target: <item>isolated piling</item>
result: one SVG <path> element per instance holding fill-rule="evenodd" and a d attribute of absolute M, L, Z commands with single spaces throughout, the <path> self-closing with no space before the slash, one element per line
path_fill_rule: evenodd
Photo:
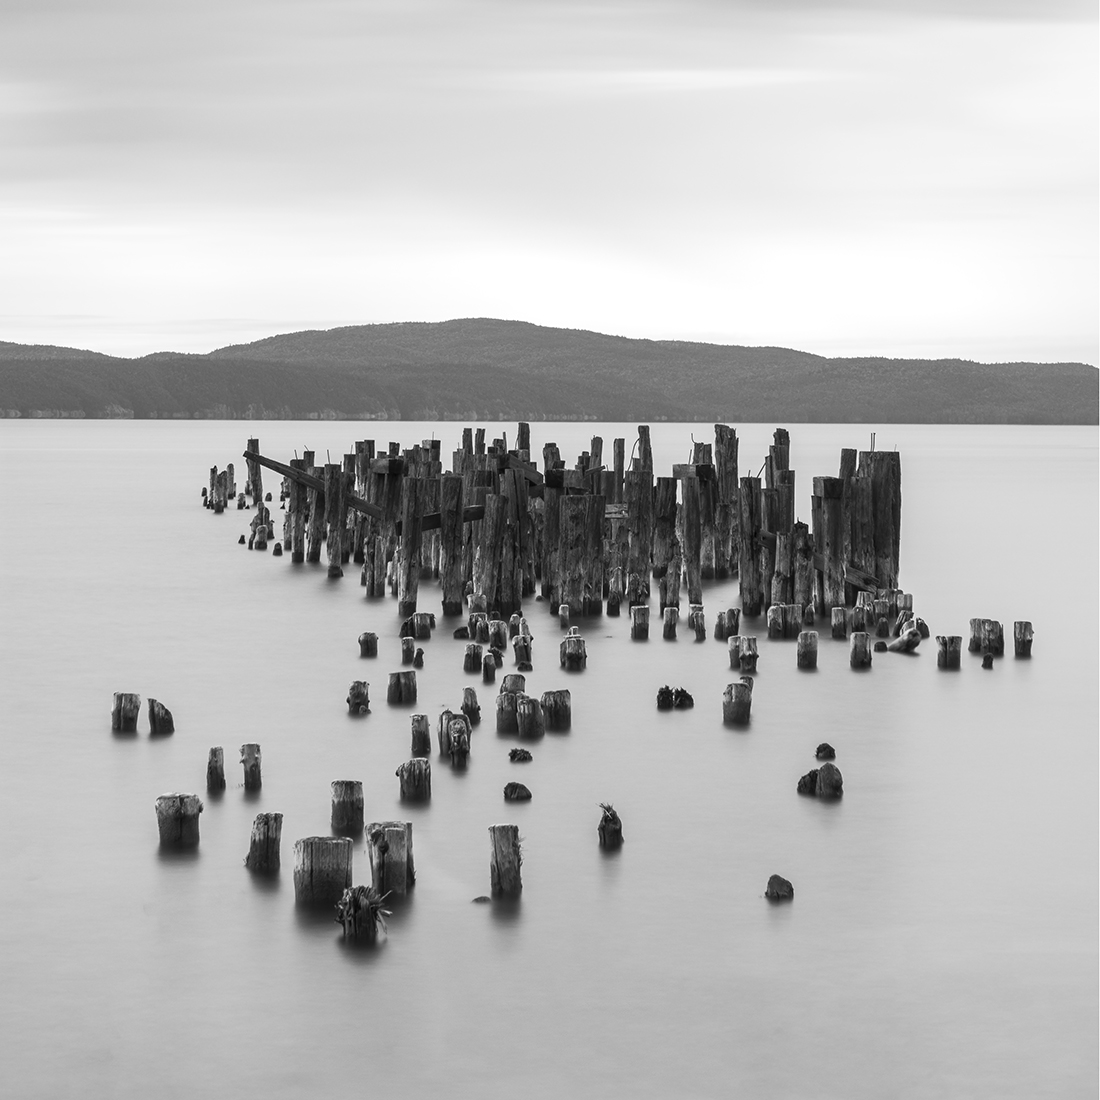
<path fill-rule="evenodd" d="M 585 641 L 577 634 L 572 632 L 562 640 L 559 648 L 560 666 L 571 671 L 579 671 L 586 668 L 587 660 Z"/>
<path fill-rule="evenodd" d="M 252 829 L 248 854 L 245 858 L 245 865 L 249 870 L 259 873 L 274 873 L 280 869 L 281 856 L 280 852 L 283 817 L 282 813 L 261 813 L 256 816 Z"/>
<path fill-rule="evenodd" d="M 728 684 L 723 694 L 723 723 L 730 725 L 745 725 L 749 723 L 750 719 L 753 684 L 753 680 L 747 676 L 742 676 L 738 682 Z"/>
<path fill-rule="evenodd" d="M 353 841 L 347 837 L 307 837 L 295 841 L 293 876 L 296 902 L 303 904 L 335 904 L 352 882 Z"/>
<path fill-rule="evenodd" d="M 165 847 L 177 846 L 181 847 L 196 846 L 199 842 L 199 815 L 203 810 L 203 804 L 197 795 L 188 793 L 170 793 L 159 796 L 156 800 L 155 807 L 158 824 L 160 844 Z"/>
<path fill-rule="evenodd" d="M 365 632 L 359 636 L 360 656 L 364 658 L 373 658 L 377 656 L 378 648 L 378 638 L 376 633 L 372 632 Z"/>
<path fill-rule="evenodd" d="M 631 639 L 636 640 L 649 640 L 649 606 L 642 604 L 630 607 L 631 627 Z"/>
<path fill-rule="evenodd" d="M 382 907 L 386 898 L 371 887 L 360 885 L 347 888 L 336 905 L 335 922 L 341 925 L 345 939 L 351 938 L 364 943 L 376 943 L 381 933 L 388 931 L 385 919 L 390 911 Z"/>
<path fill-rule="evenodd" d="M 112 730 L 118 732 L 136 732 L 141 700 L 140 695 L 135 693 L 114 693 L 112 715 Z"/>
<path fill-rule="evenodd" d="M 398 766 L 395 774 L 399 779 L 401 800 L 418 801 L 426 801 L 431 799 L 431 772 L 430 761 L 424 758 L 416 757 Z"/>
<path fill-rule="evenodd" d="M 491 892 L 494 896 L 516 896 L 521 892 L 522 886 L 520 869 L 522 861 L 518 826 L 507 824 L 489 825 L 491 844 L 491 860 L 490 864 Z"/>
<path fill-rule="evenodd" d="M 818 631 L 803 631 L 798 634 L 797 645 L 797 668 L 805 670 L 812 670 L 817 668 L 818 648 Z"/>
<path fill-rule="evenodd" d="M 871 636 L 867 631 L 853 631 L 850 637 L 850 666 L 854 669 L 871 667 L 872 659 Z"/>
<path fill-rule="evenodd" d="M 543 692 L 540 700 L 545 728 L 552 731 L 563 731 L 571 729 L 571 694 L 568 688 Z"/>
<path fill-rule="evenodd" d="M 1014 642 L 1014 655 L 1018 658 L 1030 658 L 1032 650 L 1033 630 L 1031 621 L 1015 621 L 1013 630 Z"/>
<path fill-rule="evenodd" d="M 416 671 L 391 672 L 388 677 L 387 694 L 387 703 L 391 705 L 403 705 L 414 704 L 417 699 Z"/>
<path fill-rule="evenodd" d="M 602 815 L 597 827 L 599 845 L 604 848 L 613 849 L 620 847 L 624 841 L 621 817 L 610 803 L 600 803 Z"/>
<path fill-rule="evenodd" d="M 936 654 L 936 669 L 955 669 L 959 668 L 963 659 L 963 636 L 956 634 L 948 635 L 936 634 L 936 644 L 939 648 Z"/>
<path fill-rule="evenodd" d="M 347 780 L 340 780 L 331 782 L 331 827 L 334 833 L 355 837 L 362 833 L 364 820 L 364 805 L 363 786 L 361 781 Z"/>
<path fill-rule="evenodd" d="M 260 745 L 255 743 L 247 743 L 240 746 L 241 761 L 244 773 L 244 790 L 260 790 L 262 785 L 261 770 L 261 754 Z"/>
<path fill-rule="evenodd" d="M 430 722 L 427 714 L 413 714 L 411 718 L 411 756 L 416 757 L 429 756 L 431 751 L 431 743 Z"/>
<path fill-rule="evenodd" d="M 970 623 L 971 636 L 967 650 L 972 653 L 990 653 L 996 656 L 1003 656 L 1004 648 L 1003 628 L 1001 623 L 996 620 L 979 618 L 971 618 Z"/>
<path fill-rule="evenodd" d="M 170 734 L 174 732 L 174 720 L 170 710 L 154 698 L 148 698 L 148 715 L 151 734 L 157 735 Z"/>
<path fill-rule="evenodd" d="M 207 774 L 207 791 L 213 793 L 224 791 L 226 787 L 224 771 L 224 758 L 223 747 L 212 747 L 209 751 Z"/>
<path fill-rule="evenodd" d="M 366 714 L 369 710 L 369 682 L 357 680 L 351 683 L 346 701 L 349 713 L 353 715 Z"/>

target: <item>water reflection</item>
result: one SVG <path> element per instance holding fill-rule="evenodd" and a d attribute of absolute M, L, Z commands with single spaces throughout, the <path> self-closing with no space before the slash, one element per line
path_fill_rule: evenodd
<path fill-rule="evenodd" d="M 161 843 L 157 850 L 157 857 L 159 861 L 168 864 L 188 864 L 197 862 L 200 852 L 198 845 L 184 845 L 169 843 Z"/>

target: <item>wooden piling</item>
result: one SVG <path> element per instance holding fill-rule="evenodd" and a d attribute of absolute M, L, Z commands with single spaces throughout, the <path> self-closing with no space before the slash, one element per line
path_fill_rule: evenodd
<path fill-rule="evenodd" d="M 631 639 L 636 640 L 649 640 L 649 606 L 644 604 L 640 604 L 631 607 L 630 611 L 631 623 Z"/>
<path fill-rule="evenodd" d="M 448 726 L 448 747 L 447 751 L 453 767 L 465 767 L 470 751 L 470 734 L 471 728 L 468 720 L 463 716 L 455 716 L 450 719 Z"/>
<path fill-rule="evenodd" d="M 818 647 L 818 631 L 803 631 L 798 634 L 797 647 L 797 668 L 805 670 L 812 670 L 817 668 Z"/>
<path fill-rule="evenodd" d="M 758 644 L 756 636 L 738 636 L 738 648 L 737 646 L 739 667 L 743 673 L 753 673 L 757 672 L 758 652 Z"/>
<path fill-rule="evenodd" d="M 498 733 L 518 733 L 518 704 L 521 693 L 513 692 L 501 692 L 496 699 L 496 728 Z"/>
<path fill-rule="evenodd" d="M 399 779 L 401 800 L 413 801 L 428 801 L 431 797 L 431 774 L 430 761 L 420 756 L 409 760 L 398 767 L 395 774 Z"/>
<path fill-rule="evenodd" d="M 871 635 L 865 631 L 852 631 L 850 638 L 850 667 L 854 669 L 870 668 L 872 663 Z"/>
<path fill-rule="evenodd" d="M 495 657 L 490 653 L 486 653 L 482 660 L 482 675 L 484 683 L 491 683 L 495 681 L 496 667 Z"/>
<path fill-rule="evenodd" d="M 358 640 L 360 648 L 360 656 L 364 658 L 373 658 L 377 656 L 378 648 L 378 638 L 376 633 L 372 632 L 364 632 L 359 636 Z"/>
<path fill-rule="evenodd" d="M 224 757 L 223 748 L 219 746 L 209 749 L 207 773 L 207 792 L 214 793 L 224 791 L 226 787 L 224 771 Z"/>
<path fill-rule="evenodd" d="M 990 653 L 996 656 L 1003 656 L 1004 646 L 1003 626 L 999 621 L 990 619 L 972 618 L 970 622 L 971 636 L 967 651 L 974 653 Z"/>
<path fill-rule="evenodd" d="M 586 647 L 584 639 L 577 634 L 572 631 L 562 640 L 559 648 L 560 666 L 570 671 L 579 671 L 586 668 L 587 662 Z"/>
<path fill-rule="evenodd" d="M 430 721 L 426 714 L 413 714 L 411 718 L 411 756 L 416 757 L 429 756 L 431 751 Z"/>
<path fill-rule="evenodd" d="M 441 478 L 440 535 L 442 563 L 440 571 L 442 594 L 442 612 L 444 616 L 456 616 L 461 614 L 464 583 L 463 558 L 464 531 L 463 526 L 464 484 L 462 476 L 455 474 L 446 474 Z"/>
<path fill-rule="evenodd" d="M 274 873 L 279 871 L 281 860 L 281 836 L 283 817 L 282 813 L 261 813 L 256 816 L 252 827 L 249 852 L 245 858 L 245 866 L 251 871 L 258 873 Z"/>
<path fill-rule="evenodd" d="M 961 662 L 962 636 L 936 636 L 938 648 L 937 659 L 937 667 L 946 670 L 956 670 L 960 668 Z"/>
<path fill-rule="evenodd" d="M 723 694 L 723 722 L 728 725 L 747 725 L 750 720 L 753 683 L 752 677 L 742 676 L 738 682 L 728 684 Z"/>
<path fill-rule="evenodd" d="M 571 729 L 571 694 L 568 688 L 543 692 L 540 702 L 545 728 L 552 731 L 565 731 Z"/>
<path fill-rule="evenodd" d="M 404 665 L 412 665 L 416 649 L 415 640 L 411 637 L 404 637 L 400 639 L 401 649 L 401 663 Z"/>
<path fill-rule="evenodd" d="M 764 579 L 761 572 L 762 526 L 762 506 L 760 478 L 748 477 L 740 479 L 738 523 L 739 551 L 738 565 L 741 605 L 743 616 L 756 617 L 761 613 L 764 601 Z"/>
<path fill-rule="evenodd" d="M 246 461 L 247 469 L 247 481 L 246 490 L 256 504 L 260 503 L 263 498 L 262 477 L 260 463 L 250 456 Z M 246 451 L 251 455 L 259 454 L 259 440 L 251 437 L 247 442 Z"/>
<path fill-rule="evenodd" d="M 112 731 L 121 732 L 136 732 L 141 700 L 140 695 L 135 693 L 114 693 L 113 698 L 112 721 Z"/>
<path fill-rule="evenodd" d="M 402 526 L 397 559 L 397 578 L 398 614 L 402 617 L 410 616 L 416 611 L 419 579 L 421 568 L 421 535 L 422 517 L 421 498 L 424 493 L 424 479 L 415 477 L 405 477 L 402 486 L 401 522 Z"/>
<path fill-rule="evenodd" d="M 336 905 L 335 922 L 341 925 L 344 937 L 371 944 L 376 943 L 380 935 L 388 931 L 385 918 L 391 912 L 383 907 L 384 897 L 372 887 L 360 885 L 346 889 Z"/>
<path fill-rule="evenodd" d="M 262 785 L 261 768 L 261 752 L 260 745 L 255 743 L 247 743 L 240 746 L 241 761 L 244 773 L 244 790 L 260 790 Z"/>
<path fill-rule="evenodd" d="M 391 705 L 405 705 L 414 704 L 417 699 L 416 671 L 403 671 L 389 673 L 387 692 L 387 703 Z"/>
<path fill-rule="evenodd" d="M 844 607 L 833 607 L 831 610 L 831 623 L 832 637 L 835 639 L 842 640 L 848 637 L 848 610 Z"/>
<path fill-rule="evenodd" d="M 502 692 L 524 692 L 526 687 L 526 677 L 520 673 L 509 673 L 504 676 L 500 690 Z"/>
<path fill-rule="evenodd" d="M 481 719 L 481 708 L 478 702 L 475 689 L 468 686 L 463 690 L 463 700 L 460 709 L 472 726 L 477 725 Z"/>
<path fill-rule="evenodd" d="M 621 846 L 624 841 L 621 817 L 610 803 L 599 803 L 602 813 L 597 829 L 600 848 L 615 849 Z"/>
<path fill-rule="evenodd" d="M 508 624 L 505 620 L 495 619 L 489 621 L 488 626 L 489 635 L 488 644 L 492 647 L 503 649 L 507 647 L 509 639 Z"/>
<path fill-rule="evenodd" d="M 512 643 L 514 651 L 514 656 L 517 667 L 530 669 L 532 658 L 531 654 L 532 644 L 532 638 L 529 636 L 518 635 L 512 639 Z"/>
<path fill-rule="evenodd" d="M 366 826 L 366 845 L 367 857 L 371 862 L 371 884 L 379 894 L 406 894 L 416 881 L 416 870 L 412 856 L 412 822 L 373 822 Z"/>
<path fill-rule="evenodd" d="M 199 841 L 199 815 L 203 810 L 203 804 L 196 794 L 182 793 L 170 793 L 159 796 L 156 800 L 155 808 L 161 845 L 165 847 L 175 846 L 184 847 L 197 845 Z"/>
<path fill-rule="evenodd" d="M 331 827 L 333 832 L 354 837 L 362 833 L 364 821 L 364 807 L 363 786 L 361 781 L 345 780 L 331 782 Z"/>
<path fill-rule="evenodd" d="M 517 724 L 517 731 L 520 737 L 529 738 L 541 737 L 545 732 L 545 721 L 543 711 L 539 700 L 524 694 L 518 697 L 516 710 Z"/>
<path fill-rule="evenodd" d="M 148 715 L 150 727 L 150 733 L 154 735 L 161 735 L 174 733 L 174 720 L 170 710 L 154 698 L 148 698 Z"/>
<path fill-rule="evenodd" d="M 665 640 L 676 640 L 677 632 L 678 608 L 674 607 L 665 607 L 663 614 L 663 618 L 662 635 Z"/>
<path fill-rule="evenodd" d="M 520 869 L 522 861 L 518 826 L 509 824 L 498 824 L 489 826 L 491 842 L 491 860 L 490 864 L 491 892 L 494 896 L 516 896 L 521 892 L 522 886 Z"/>
<path fill-rule="evenodd" d="M 1013 630 L 1014 644 L 1014 655 L 1018 658 L 1030 658 L 1032 653 L 1033 631 L 1032 623 L 1028 621 L 1015 621 Z"/>
<path fill-rule="evenodd" d="M 300 904 L 335 904 L 352 882 L 353 841 L 347 837 L 307 837 L 295 841 L 293 876 L 296 902 Z"/>
<path fill-rule="evenodd" d="M 469 673 L 476 672 L 482 667 L 483 649 L 481 644 L 474 642 L 470 642 L 465 646 L 463 666 L 463 671 Z"/>
<path fill-rule="evenodd" d="M 369 703 L 369 682 L 358 680 L 351 683 L 346 701 L 350 715 L 368 714 L 370 708 Z"/>

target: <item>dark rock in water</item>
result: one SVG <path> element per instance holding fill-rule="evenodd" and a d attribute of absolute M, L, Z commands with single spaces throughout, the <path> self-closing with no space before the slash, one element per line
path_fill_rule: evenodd
<path fill-rule="evenodd" d="M 919 617 L 915 617 L 914 621 L 918 631 L 922 639 L 927 639 L 931 635 L 926 621 Z"/>
<path fill-rule="evenodd" d="M 833 763 L 824 763 L 817 772 L 816 783 L 816 796 L 823 798 L 839 798 L 843 792 L 843 783 L 842 776 L 838 768 Z"/>
<path fill-rule="evenodd" d="M 772 874 L 769 879 L 765 892 L 765 897 L 771 900 L 792 900 L 794 895 L 793 885 L 790 881 L 778 875 Z"/>
<path fill-rule="evenodd" d="M 275 542 L 273 549 L 273 556 L 278 557 L 283 555 L 283 550 L 281 542 Z"/>
<path fill-rule="evenodd" d="M 987 653 L 983 656 L 982 663 L 982 668 L 988 670 L 993 669 L 994 665 L 994 659 L 993 654 Z"/>
<path fill-rule="evenodd" d="M 819 760 L 835 760 L 835 749 L 827 743 L 820 743 L 815 752 L 815 757 Z"/>
<path fill-rule="evenodd" d="M 684 688 L 677 688 L 674 692 L 674 707 L 677 709 L 687 709 L 694 707 L 694 699 Z"/>
<path fill-rule="evenodd" d="M 874 652 L 886 652 L 888 648 L 887 642 L 879 640 L 874 643 Z"/>
<path fill-rule="evenodd" d="M 657 690 L 656 703 L 657 709 L 662 710 L 672 709 L 674 705 L 674 694 L 672 689 L 666 685 Z"/>
<path fill-rule="evenodd" d="M 481 895 L 471 900 L 475 903 L 490 903 L 491 900 L 489 896 Z"/>
<path fill-rule="evenodd" d="M 817 784 L 818 769 L 813 769 L 800 778 L 797 785 L 797 793 L 807 795 L 816 795 Z"/>
<path fill-rule="evenodd" d="M 461 640 L 468 640 L 470 636 L 468 625 L 458 628 L 453 632 L 453 638 Z"/>
<path fill-rule="evenodd" d="M 272 496 L 271 492 L 268 492 L 265 496 L 265 498 L 264 498 L 266 502 L 271 502 L 272 500 Z"/>
<path fill-rule="evenodd" d="M 506 801 L 513 801 L 530 800 L 532 796 L 530 790 L 523 784 L 515 782 L 509 782 L 504 789 L 504 797 Z"/>
<path fill-rule="evenodd" d="M 513 762 L 529 762 L 534 759 L 530 751 L 520 748 L 513 748 L 509 753 L 509 759 Z"/>
<path fill-rule="evenodd" d="M 242 545 L 246 544 L 246 537 L 242 534 L 238 541 L 238 545 Z"/>

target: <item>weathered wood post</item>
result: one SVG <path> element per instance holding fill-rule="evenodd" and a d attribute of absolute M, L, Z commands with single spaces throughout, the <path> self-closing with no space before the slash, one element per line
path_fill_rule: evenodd
<path fill-rule="evenodd" d="M 518 733 L 518 702 L 522 693 L 502 691 L 496 698 L 496 727 L 498 733 Z"/>
<path fill-rule="evenodd" d="M 482 678 L 484 683 L 491 683 L 495 681 L 496 669 L 496 664 L 495 659 L 492 653 L 485 653 L 482 662 Z"/>
<path fill-rule="evenodd" d="M 140 695 L 135 693 L 114 693 L 113 698 L 112 723 L 112 731 L 121 732 L 136 732 L 141 700 Z"/>
<path fill-rule="evenodd" d="M 937 662 L 937 668 L 948 670 L 958 670 L 961 666 L 962 636 L 935 636 L 938 645 Z"/>
<path fill-rule="evenodd" d="M 442 612 L 445 617 L 461 615 L 464 584 L 463 557 L 464 532 L 463 525 L 464 485 L 463 477 L 458 474 L 444 474 L 441 480 L 440 530 L 442 563 L 440 574 L 442 593 Z"/>
<path fill-rule="evenodd" d="M 521 892 L 522 886 L 520 868 L 522 863 L 518 826 L 509 824 L 499 824 L 489 826 L 491 842 L 491 860 L 490 864 L 491 884 L 491 893 L 495 896 L 516 896 Z"/>
<path fill-rule="evenodd" d="M 369 712 L 369 682 L 358 680 L 351 683 L 346 701 L 350 715 L 365 714 Z"/>
<path fill-rule="evenodd" d="M 156 800 L 155 807 L 161 846 L 193 846 L 199 843 L 199 815 L 203 810 L 203 804 L 196 794 L 182 793 L 170 793 L 159 796 Z"/>
<path fill-rule="evenodd" d="M 364 805 L 363 786 L 361 781 L 340 780 L 331 782 L 331 827 L 334 833 L 356 837 L 362 832 L 364 823 Z"/>
<path fill-rule="evenodd" d="M 148 714 L 151 734 L 160 735 L 174 733 L 174 720 L 170 710 L 154 698 L 148 698 Z"/>
<path fill-rule="evenodd" d="M 464 716 L 460 715 L 451 718 L 448 724 L 448 752 L 453 767 L 465 767 L 470 753 L 470 735 L 471 729 L 469 721 Z"/>
<path fill-rule="evenodd" d="M 413 714 L 411 718 L 411 757 L 425 757 L 430 755 L 431 747 L 430 722 L 427 714 Z"/>
<path fill-rule="evenodd" d="M 387 894 L 405 895 L 415 882 L 415 871 L 413 853 L 412 822 L 388 821 L 369 824 L 366 829 L 368 853 L 374 890 L 383 896 Z"/>
<path fill-rule="evenodd" d="M 642 465 L 639 469 L 625 473 L 624 495 L 629 525 L 629 553 L 627 573 L 627 599 L 630 606 L 647 603 L 650 593 L 650 570 L 653 541 L 654 511 L 652 457 L 646 441 L 645 448 L 649 453 L 649 466 Z M 637 460 L 644 464 L 644 457 Z"/>
<path fill-rule="evenodd" d="M 521 635 L 517 634 L 512 640 L 516 666 L 522 668 L 530 670 L 532 662 L 532 639 L 530 635 Z"/>
<path fill-rule="evenodd" d="M 261 772 L 261 754 L 260 745 L 255 743 L 241 744 L 240 752 L 244 773 L 244 790 L 260 790 L 262 785 Z"/>
<path fill-rule="evenodd" d="M 417 699 L 416 671 L 402 671 L 389 673 L 387 692 L 387 703 L 391 705 L 405 705 L 414 704 Z"/>
<path fill-rule="evenodd" d="M 313 564 L 320 562 L 326 508 L 324 488 L 319 489 L 310 485 L 307 492 L 309 518 L 306 533 L 306 562 Z M 310 451 L 303 451 L 303 459 L 306 464 L 306 472 L 319 479 L 323 487 L 323 468 L 314 465 L 314 453 Z"/>
<path fill-rule="evenodd" d="M 813 483 L 815 514 L 819 519 L 819 527 L 815 529 L 815 541 L 820 546 L 823 566 L 820 576 L 820 588 L 815 600 L 817 614 L 823 616 L 836 606 L 846 606 L 846 565 L 849 555 L 850 537 L 849 520 L 845 511 L 844 482 L 841 478 L 815 477 Z"/>
<path fill-rule="evenodd" d="M 395 774 L 399 779 L 401 800 L 426 801 L 431 799 L 431 774 L 430 761 L 424 758 L 417 757 L 409 760 L 398 767 Z"/>
<path fill-rule="evenodd" d="M 474 642 L 469 642 L 465 647 L 464 654 L 463 671 L 469 673 L 475 672 L 482 668 L 483 658 L 483 648 L 481 644 Z"/>
<path fill-rule="evenodd" d="M 224 758 L 223 747 L 211 747 L 209 752 L 207 772 L 207 789 L 211 794 L 226 790 L 226 783 L 224 773 Z"/>
<path fill-rule="evenodd" d="M 324 467 L 325 491 L 324 495 L 325 507 L 325 516 L 328 532 L 326 544 L 326 553 L 328 565 L 327 574 L 330 579 L 335 579 L 343 576 L 342 564 L 346 521 L 346 510 L 343 469 L 339 463 L 326 463 Z"/>
<path fill-rule="evenodd" d="M 410 636 L 401 638 L 401 663 L 404 665 L 411 665 L 414 659 L 416 647 L 414 638 Z"/>
<path fill-rule="evenodd" d="M 817 669 L 818 645 L 818 631 L 803 631 L 798 634 L 797 647 L 797 668 L 807 670 Z"/>
<path fill-rule="evenodd" d="M 540 702 L 546 729 L 554 731 L 564 731 L 571 728 L 571 694 L 568 688 L 543 692 Z"/>
<path fill-rule="evenodd" d="M 397 563 L 398 599 L 398 613 L 402 618 L 410 616 L 416 611 L 419 579 L 421 567 L 421 534 L 422 518 L 421 499 L 425 480 L 415 477 L 405 477 L 402 484 L 401 533 Z"/>
<path fill-rule="evenodd" d="M 739 636 L 730 639 L 729 644 L 731 667 L 739 668 L 742 673 L 753 673 L 757 672 L 758 652 L 758 645 L 756 636 Z"/>
<path fill-rule="evenodd" d="M 291 479 L 290 484 L 289 514 L 290 532 L 290 544 L 284 548 L 290 550 L 292 564 L 304 564 L 306 549 L 306 523 L 309 497 L 306 485 L 295 479 Z M 301 474 L 309 472 L 305 458 L 301 459 L 290 459 L 290 467 Z M 312 467 L 312 452 L 305 452 L 310 455 L 308 466 Z"/>
<path fill-rule="evenodd" d="M 1000 622 L 992 619 L 972 618 L 970 622 L 971 634 L 968 650 L 973 653 L 991 653 L 995 656 L 1003 656 L 1004 648 L 1003 626 Z"/>
<path fill-rule="evenodd" d="M 347 837 L 307 837 L 295 841 L 293 876 L 296 902 L 300 904 L 335 904 L 352 882 L 353 841 Z"/>
<path fill-rule="evenodd" d="M 1033 637 L 1033 629 L 1031 621 L 1015 621 L 1013 633 L 1014 639 L 1014 655 L 1018 658 L 1031 658 Z"/>
<path fill-rule="evenodd" d="M 833 607 L 831 610 L 831 625 L 832 637 L 835 639 L 842 640 L 848 637 L 848 609 L 845 607 Z"/>
<path fill-rule="evenodd" d="M 467 719 L 472 727 L 480 722 L 481 718 L 481 708 L 478 702 L 475 689 L 468 686 L 463 690 L 463 700 L 460 708 L 462 713 Z"/>
<path fill-rule="evenodd" d="M 245 859 L 245 868 L 258 873 L 273 873 L 279 871 L 281 859 L 280 852 L 283 817 L 282 813 L 261 813 L 256 816 L 252 827 L 249 852 Z"/>
<path fill-rule="evenodd" d="M 665 607 L 663 615 L 663 622 L 662 635 L 665 640 L 676 640 L 677 635 L 678 607 Z"/>
<path fill-rule="evenodd" d="M 852 631 L 850 638 L 850 667 L 854 669 L 870 668 L 872 663 L 871 635 L 865 631 Z"/>
<path fill-rule="evenodd" d="M 376 943 L 380 934 L 387 931 L 385 916 L 389 915 L 389 911 L 383 908 L 384 896 L 379 894 L 374 888 L 360 885 L 346 889 L 336 906 L 335 922 L 342 926 L 344 938 L 350 937 L 368 943 Z"/>
<path fill-rule="evenodd" d="M 738 682 L 728 684 L 723 694 L 723 723 L 730 725 L 747 725 L 750 719 L 753 681 L 749 676 L 742 676 Z"/>
<path fill-rule="evenodd" d="M 522 694 L 517 697 L 516 715 L 517 719 L 517 731 L 520 737 L 529 738 L 541 737 L 545 732 L 545 723 L 543 711 L 539 699 Z"/>
<path fill-rule="evenodd" d="M 740 479 L 738 522 L 739 548 L 739 585 L 742 611 L 744 616 L 755 617 L 761 613 L 764 600 L 764 579 L 761 573 L 762 523 L 762 505 L 760 479 L 756 477 L 745 477 Z"/>
<path fill-rule="evenodd" d="M 245 489 L 253 499 L 254 503 L 262 503 L 263 496 L 262 477 L 260 464 L 252 457 L 247 457 L 246 462 L 248 483 Z M 250 456 L 259 454 L 259 439 L 251 438 L 247 441 L 246 450 Z"/>
<path fill-rule="evenodd" d="M 579 671 L 586 668 L 587 660 L 585 640 L 579 635 L 576 628 L 572 628 L 569 634 L 560 643 L 560 666 L 571 671 Z"/>
<path fill-rule="evenodd" d="M 511 673 L 504 676 L 500 690 L 502 693 L 509 692 L 516 692 L 521 693 L 525 691 L 526 685 L 526 677 L 520 673 Z"/>
<path fill-rule="evenodd" d="M 599 844 L 603 848 L 614 849 L 620 847 L 624 841 L 621 818 L 610 803 L 599 803 L 603 814 L 597 828 Z"/>
<path fill-rule="evenodd" d="M 638 604 L 630 607 L 631 627 L 631 639 L 636 640 L 649 640 L 649 606 L 644 604 Z"/>
<path fill-rule="evenodd" d="M 509 639 L 508 628 L 508 624 L 505 620 L 495 619 L 489 621 L 488 627 L 489 631 L 489 645 L 503 650 L 507 647 Z"/>
<path fill-rule="evenodd" d="M 364 658 L 373 658 L 377 656 L 378 648 L 378 638 L 376 633 L 372 632 L 364 632 L 359 636 L 360 656 Z"/>

